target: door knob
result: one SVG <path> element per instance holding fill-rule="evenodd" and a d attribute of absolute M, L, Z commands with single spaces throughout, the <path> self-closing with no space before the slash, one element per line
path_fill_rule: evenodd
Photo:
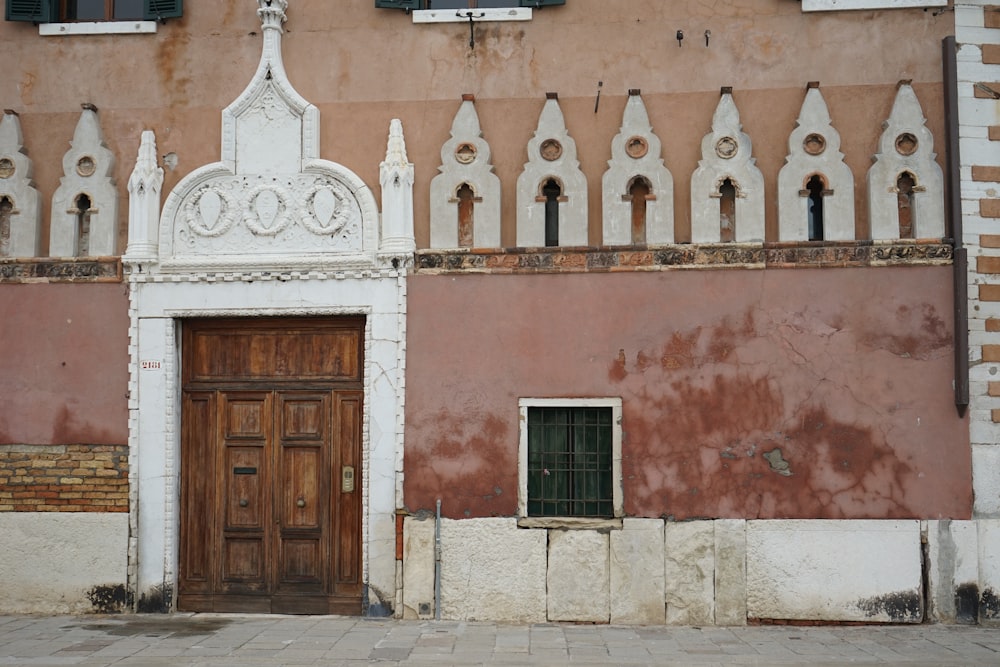
<path fill-rule="evenodd" d="M 244 508 L 248 506 L 249 503 L 247 499 L 244 498 L 239 501 L 239 506 Z"/>
<path fill-rule="evenodd" d="M 299 498 L 296 503 L 297 507 L 302 508 L 306 507 L 306 502 L 303 498 Z"/>

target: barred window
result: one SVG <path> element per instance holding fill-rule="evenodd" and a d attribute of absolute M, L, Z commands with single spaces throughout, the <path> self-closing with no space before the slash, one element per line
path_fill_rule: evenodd
<path fill-rule="evenodd" d="M 620 516 L 620 429 L 621 401 L 616 399 L 522 399 L 522 497 L 521 516 L 536 517 L 573 517 L 606 518 Z"/>

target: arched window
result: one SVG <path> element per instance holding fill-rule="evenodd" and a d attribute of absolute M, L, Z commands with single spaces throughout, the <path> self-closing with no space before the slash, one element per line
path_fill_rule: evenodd
<path fill-rule="evenodd" d="M 11 221 L 13 209 L 13 203 L 9 197 L 4 196 L 0 198 L 0 257 L 6 257 L 10 255 L 11 249 Z"/>
<path fill-rule="evenodd" d="M 735 242 L 736 212 L 736 187 L 730 178 L 726 178 L 719 187 L 720 199 L 720 242 L 727 243 Z"/>
<path fill-rule="evenodd" d="M 809 179 L 806 185 L 808 196 L 807 208 L 808 234 L 809 240 L 824 240 L 824 205 L 823 198 L 827 190 L 823 179 L 819 174 L 814 174 Z"/>
<path fill-rule="evenodd" d="M 76 198 L 77 232 L 77 240 L 75 252 L 75 256 L 82 257 L 89 256 L 91 215 L 92 211 L 90 198 L 85 194 L 81 194 Z"/>
<path fill-rule="evenodd" d="M 897 179 L 897 200 L 899 227 L 899 238 L 904 239 L 914 238 L 914 230 L 913 225 L 915 218 L 914 212 L 916 178 L 909 172 L 903 171 Z"/>
<path fill-rule="evenodd" d="M 652 199 L 651 194 L 652 188 L 650 182 L 642 176 L 638 176 L 632 180 L 627 197 L 631 203 L 631 244 L 646 244 L 646 233 L 647 201 Z"/>
<path fill-rule="evenodd" d="M 457 189 L 458 211 L 458 247 L 472 248 L 474 244 L 474 219 L 475 193 L 468 183 L 464 183 Z"/>
<path fill-rule="evenodd" d="M 562 189 L 559 183 L 554 179 L 550 178 L 543 186 L 542 191 L 545 201 L 545 247 L 559 246 L 559 199 L 562 194 Z"/>

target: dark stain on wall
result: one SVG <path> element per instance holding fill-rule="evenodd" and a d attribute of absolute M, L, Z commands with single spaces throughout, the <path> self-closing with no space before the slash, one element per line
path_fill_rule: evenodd
<path fill-rule="evenodd" d="M 635 398 L 624 402 L 628 446 L 623 455 L 627 513 L 641 516 L 661 513 L 681 520 L 707 516 L 844 518 L 848 516 L 906 516 L 902 481 L 912 469 L 896 456 L 883 431 L 860 420 L 854 424 L 839 417 L 824 403 L 824 395 L 835 392 L 851 399 L 849 388 L 829 387 L 830 381 L 805 370 L 801 373 L 812 391 L 786 396 L 781 382 L 789 377 L 788 362 L 774 353 L 783 348 L 794 369 L 800 352 L 791 345 L 781 348 L 768 332 L 759 331 L 752 311 L 748 309 L 737 325 L 727 317 L 714 326 L 674 332 L 660 348 L 637 351 L 631 364 L 624 349 L 612 360 L 610 377 L 620 376 L 624 394 L 634 390 Z M 748 348 L 763 343 L 775 350 L 770 360 L 757 360 Z M 923 353 L 925 347 L 909 343 L 912 354 Z"/>
<path fill-rule="evenodd" d="M 173 106 L 182 106 L 188 104 L 188 87 L 191 83 L 191 76 L 179 76 L 177 72 L 190 72 L 192 68 L 188 67 L 188 45 L 190 41 L 190 35 L 189 31 L 171 30 L 162 32 L 155 58 L 156 68 L 160 75 L 162 85 L 171 97 Z"/>
<path fill-rule="evenodd" d="M 992 588 L 986 588 L 982 593 L 980 601 L 980 610 L 979 617 L 983 620 L 995 620 L 1000 618 L 1000 598 Z"/>
<path fill-rule="evenodd" d="M 903 304 L 897 307 L 895 315 L 895 327 L 891 329 L 884 328 L 866 333 L 862 339 L 865 344 L 876 349 L 883 349 L 895 355 L 908 358 L 927 359 L 932 354 L 950 346 L 952 342 L 952 336 L 945 322 L 938 314 L 934 306 L 930 304 L 925 303 L 911 306 Z"/>
<path fill-rule="evenodd" d="M 966 583 L 955 588 L 955 613 L 956 623 L 977 624 L 979 620 L 980 606 L 980 598 L 978 585 L 974 583 Z"/>
<path fill-rule="evenodd" d="M 906 591 L 857 600 L 857 605 L 870 619 L 884 614 L 889 617 L 890 622 L 901 623 L 911 623 L 921 621 L 923 616 L 923 604 L 922 599 L 918 592 L 912 591 Z"/>
<path fill-rule="evenodd" d="M 147 592 L 141 595 L 136 606 L 137 613 L 169 613 L 172 603 L 173 588 L 169 585 L 155 586 Z"/>
<path fill-rule="evenodd" d="M 104 614 L 118 614 L 127 610 L 132 604 L 132 597 L 123 584 L 103 585 L 92 587 L 86 594 L 91 603 L 95 613 Z"/>
<path fill-rule="evenodd" d="M 490 414 L 453 415 L 445 410 L 429 417 L 432 423 L 440 425 L 437 437 L 420 448 L 408 446 L 405 451 L 406 506 L 412 512 L 435 509 L 436 498 L 443 496 L 442 514 L 450 518 L 464 518 L 472 516 L 513 516 L 517 507 L 517 431 L 512 432 L 499 416 Z"/>

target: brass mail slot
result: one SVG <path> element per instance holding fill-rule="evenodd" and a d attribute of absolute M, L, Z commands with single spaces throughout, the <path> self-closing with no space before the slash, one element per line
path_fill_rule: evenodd
<path fill-rule="evenodd" d="M 238 475 L 253 475 L 257 474 L 257 467 L 234 467 L 233 474 Z"/>

